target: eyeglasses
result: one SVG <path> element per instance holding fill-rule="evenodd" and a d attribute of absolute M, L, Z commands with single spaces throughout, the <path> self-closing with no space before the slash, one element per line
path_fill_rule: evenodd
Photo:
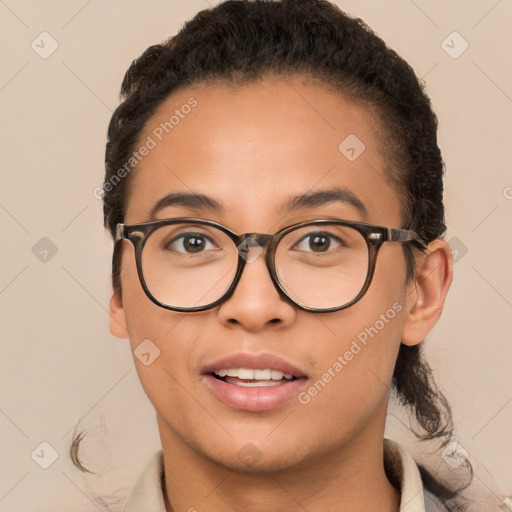
<path fill-rule="evenodd" d="M 359 301 L 368 289 L 373 277 L 378 253 L 383 242 L 411 242 L 424 251 L 428 247 L 414 231 L 343 220 L 322 219 L 298 223 L 284 228 L 274 234 L 248 233 L 239 235 L 217 222 L 197 218 L 186 217 L 153 221 L 131 225 L 117 224 L 115 242 L 126 238 L 134 245 L 137 270 L 141 285 L 148 298 L 162 308 L 183 312 L 192 312 L 208 310 L 220 304 L 232 295 L 247 263 L 252 263 L 266 249 L 265 261 L 274 286 L 296 306 L 305 311 L 322 313 L 345 309 Z"/>

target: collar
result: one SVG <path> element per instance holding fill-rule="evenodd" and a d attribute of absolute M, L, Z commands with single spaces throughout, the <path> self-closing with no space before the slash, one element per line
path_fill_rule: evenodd
<path fill-rule="evenodd" d="M 387 475 L 390 480 L 401 492 L 401 499 L 400 512 L 426 512 L 422 480 L 417 466 L 411 455 L 395 441 L 384 438 L 384 464 Z M 124 508 L 124 512 L 166 512 L 163 493 L 164 481 L 164 471 L 163 452 L 159 449 L 150 459 L 135 484 Z"/>

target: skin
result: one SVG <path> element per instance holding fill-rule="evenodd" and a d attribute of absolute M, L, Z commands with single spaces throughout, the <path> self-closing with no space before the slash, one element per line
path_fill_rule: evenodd
<path fill-rule="evenodd" d="M 430 244 L 426 256 L 418 253 L 416 279 L 406 283 L 406 265 L 400 243 L 385 243 L 381 249 L 373 282 L 365 297 L 348 309 L 326 314 L 312 314 L 298 309 L 276 292 L 261 256 L 246 267 L 235 292 L 225 303 L 205 312 L 184 314 L 159 308 L 145 296 L 137 276 L 132 244 L 122 240 L 122 298 L 112 293 L 110 330 L 116 337 L 129 339 L 133 351 L 147 337 L 160 349 L 160 356 L 148 367 L 133 357 L 140 381 L 156 412 L 165 465 L 166 505 L 168 511 L 210 510 L 269 512 L 306 510 L 399 511 L 400 494 L 389 482 L 383 468 L 383 436 L 392 375 L 400 343 L 414 345 L 424 340 L 440 316 L 452 276 L 451 252 L 446 242 L 437 239 Z M 160 107 L 141 134 L 141 141 L 193 96 L 199 104 L 137 165 L 126 210 L 125 224 L 149 221 L 149 209 L 170 191 L 197 192 L 211 196 L 226 208 L 222 214 L 173 206 L 159 212 L 155 218 L 194 216 L 217 220 L 237 233 L 254 232 L 271 233 L 296 222 L 321 218 L 356 220 L 401 228 L 398 194 L 384 177 L 386 164 L 379 150 L 375 119 L 369 109 L 321 86 L 298 79 L 269 78 L 237 89 L 226 86 L 188 87 L 171 95 Z M 231 408 L 216 398 L 204 384 L 199 370 L 206 364 L 236 352 L 277 354 L 307 373 L 310 386 L 349 348 L 352 341 L 396 302 L 404 307 L 306 406 L 294 399 L 276 410 L 252 413 Z M 339 186 L 347 187 L 368 207 L 368 218 L 363 218 L 350 204 L 332 203 L 283 216 L 277 211 L 289 196 Z M 351 132 L 364 142 L 366 150 L 351 163 L 337 148 Z M 247 466 L 236 454 L 249 442 L 255 446 L 260 458 Z"/>

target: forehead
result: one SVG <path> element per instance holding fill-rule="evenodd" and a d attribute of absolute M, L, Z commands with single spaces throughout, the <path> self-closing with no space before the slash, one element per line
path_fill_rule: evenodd
<path fill-rule="evenodd" d="M 387 165 L 379 149 L 380 138 L 378 121 L 369 109 L 319 85 L 296 79 L 269 78 L 258 82 L 236 87 L 227 85 L 191 86 L 179 90 L 167 98 L 145 125 L 135 149 L 137 159 L 127 204 L 125 223 L 150 221 L 150 211 L 161 198 L 170 193 L 197 193 L 209 196 L 223 207 L 213 218 L 235 229 L 243 229 L 242 224 L 251 224 L 251 230 L 268 228 L 282 212 L 283 206 L 291 197 L 317 191 L 343 188 L 358 198 L 368 209 L 368 218 L 362 219 L 358 210 L 341 203 L 310 212 L 356 220 L 393 225 L 400 223 L 397 195 L 387 178 Z M 190 214 L 190 210 L 178 205 L 161 211 L 159 218 Z"/>

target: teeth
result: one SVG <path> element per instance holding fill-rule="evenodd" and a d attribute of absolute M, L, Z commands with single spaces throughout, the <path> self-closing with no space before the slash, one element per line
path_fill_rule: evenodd
<path fill-rule="evenodd" d="M 284 373 L 280 371 L 272 370 L 271 375 L 272 380 L 280 380 L 284 377 Z"/>
<path fill-rule="evenodd" d="M 291 374 L 282 372 L 277 370 L 267 369 L 255 369 L 240 368 L 236 369 L 223 369 L 213 372 L 220 377 L 235 377 L 243 380 L 278 381 L 282 380 L 284 378 L 290 381 L 294 376 Z M 244 383 L 248 385 L 253 383 Z"/>
<path fill-rule="evenodd" d="M 236 382 L 237 387 L 238 386 L 245 387 L 267 387 L 278 386 L 282 384 L 279 382 L 273 381 L 269 381 L 247 382 L 240 382 Z"/>
<path fill-rule="evenodd" d="M 238 369 L 238 377 L 239 379 L 250 380 L 254 379 L 254 370 L 250 369 L 249 369 L 242 368 Z"/>
<path fill-rule="evenodd" d="M 262 369 L 256 369 L 258 370 L 254 370 L 254 376 L 253 378 L 257 380 L 271 380 L 272 376 L 271 377 L 272 371 L 269 369 L 260 370 Z"/>

